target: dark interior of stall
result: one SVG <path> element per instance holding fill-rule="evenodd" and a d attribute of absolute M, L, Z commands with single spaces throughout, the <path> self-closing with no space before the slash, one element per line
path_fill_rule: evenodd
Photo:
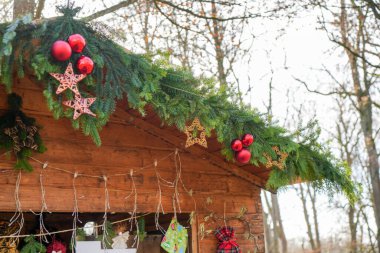
<path fill-rule="evenodd" d="M 172 220 L 174 214 L 160 214 L 158 223 L 161 229 L 157 229 L 155 214 L 136 214 L 136 217 L 140 217 L 140 226 L 143 226 L 144 231 L 139 231 L 144 234 L 143 239 L 139 241 L 138 246 L 137 253 L 162 253 L 166 252 L 160 246 L 163 237 Z M 70 243 L 73 231 L 73 213 L 50 213 L 46 212 L 41 215 L 43 215 L 43 223 L 47 231 L 52 234 L 46 236 L 49 243 L 41 242 L 46 246 L 54 240 L 61 241 L 67 248 L 67 252 L 73 252 L 70 248 Z M 130 214 L 126 213 L 107 213 L 107 220 L 113 224 L 112 227 L 115 233 L 130 231 L 129 239 L 127 243 L 129 248 L 137 248 L 136 225 L 135 220 L 131 230 Z M 27 212 L 23 214 L 24 221 L 24 225 L 20 234 L 23 235 L 33 235 L 40 234 L 40 213 Z M 100 238 L 102 233 L 102 225 L 104 221 L 104 213 L 79 213 L 78 218 L 80 222 L 77 222 L 77 228 L 82 228 L 87 224 L 96 224 L 98 237 Z M 12 234 L 11 227 L 8 225 L 15 213 L 4 212 L 0 212 L 0 236 L 6 236 Z M 191 253 L 191 229 L 189 223 L 189 214 L 177 214 L 177 221 L 188 230 L 188 246 L 186 252 Z M 12 252 L 8 247 L 9 238 L 2 238 L 0 241 L 0 253 Z M 18 239 L 17 252 L 25 245 L 24 238 Z M 95 235 L 83 237 L 81 240 L 101 240 L 101 239 L 95 239 Z M 63 231 L 67 231 L 54 234 L 55 231 Z M 40 240 L 43 238 L 36 237 L 36 240 Z M 11 225 L 18 227 L 17 223 Z"/>

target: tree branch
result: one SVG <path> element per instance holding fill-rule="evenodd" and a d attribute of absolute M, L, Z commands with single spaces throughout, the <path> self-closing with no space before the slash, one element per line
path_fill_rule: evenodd
<path fill-rule="evenodd" d="M 380 5 L 375 3 L 373 0 L 364 0 L 368 5 L 371 9 L 374 15 L 377 19 L 380 19 Z"/>
<path fill-rule="evenodd" d="M 227 18 L 216 17 L 212 16 L 201 15 L 191 10 L 180 6 L 171 2 L 172 1 L 160 0 L 153 0 L 157 7 L 157 2 L 171 7 L 178 10 L 182 12 L 184 12 L 198 18 L 209 20 L 224 21 L 234 20 L 239 19 L 244 19 L 258 17 L 262 15 L 260 14 L 250 14 L 246 16 L 235 16 Z"/>
<path fill-rule="evenodd" d="M 88 22 L 98 18 L 116 11 L 120 9 L 128 6 L 133 4 L 137 2 L 137 0 L 127 0 L 125 1 L 121 1 L 121 2 L 117 4 L 102 10 L 94 13 L 86 17 L 82 18 L 83 21 Z"/>
<path fill-rule="evenodd" d="M 314 93 L 325 96 L 337 95 L 342 96 L 353 96 L 356 94 L 345 91 L 335 91 L 325 92 L 321 92 L 317 90 L 313 90 L 309 88 L 308 84 L 304 81 L 300 79 L 293 76 L 293 79 L 300 83 L 304 85 L 304 86 L 309 92 Z"/>
<path fill-rule="evenodd" d="M 39 0 L 38 5 L 36 11 L 35 17 L 33 18 L 37 19 L 40 19 L 42 14 L 42 12 L 45 6 L 45 0 Z"/>

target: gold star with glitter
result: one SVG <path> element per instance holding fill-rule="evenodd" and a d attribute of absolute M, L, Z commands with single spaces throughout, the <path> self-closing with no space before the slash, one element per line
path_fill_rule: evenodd
<path fill-rule="evenodd" d="M 207 148 L 207 144 L 206 137 L 205 129 L 200 123 L 199 119 L 197 118 L 195 118 L 191 125 L 185 127 L 185 134 L 187 135 L 187 139 L 185 147 L 187 148 L 195 144 L 198 144 L 206 148 Z M 198 136 L 199 133 L 199 138 Z"/>
<path fill-rule="evenodd" d="M 265 165 L 266 168 L 270 168 L 274 166 L 278 167 L 279 169 L 283 170 L 285 165 L 285 161 L 288 156 L 288 154 L 284 152 L 281 152 L 277 146 L 273 146 L 272 149 L 279 157 L 277 161 L 273 161 L 272 157 L 266 153 L 263 154 L 266 159 L 267 159 L 267 163 Z"/>
<path fill-rule="evenodd" d="M 37 144 L 34 141 L 34 136 L 37 132 L 38 130 L 36 126 L 26 126 L 20 117 L 16 117 L 16 125 L 13 127 L 4 129 L 4 133 L 10 137 L 11 137 L 14 143 L 13 149 L 15 153 L 18 153 L 24 147 L 31 148 L 29 149 L 37 150 L 38 148 Z M 19 136 L 19 132 L 22 131 L 22 130 L 26 132 L 27 136 L 24 140 L 21 140 Z"/>
<path fill-rule="evenodd" d="M 60 82 L 60 84 L 57 89 L 55 94 L 59 94 L 68 89 L 72 90 L 75 94 L 76 95 L 80 95 L 77 85 L 77 83 L 84 79 L 87 76 L 83 74 L 74 74 L 72 63 L 71 64 L 70 62 L 65 71 L 66 72 L 62 74 L 58 73 L 50 73 L 50 75 Z"/>
<path fill-rule="evenodd" d="M 63 104 L 74 109 L 74 114 L 73 119 L 76 120 L 80 115 L 84 114 L 88 114 L 92 116 L 96 117 L 96 113 L 95 115 L 89 108 L 96 100 L 96 98 L 82 98 L 79 94 L 79 96 L 76 95 L 74 100 L 64 101 Z"/>

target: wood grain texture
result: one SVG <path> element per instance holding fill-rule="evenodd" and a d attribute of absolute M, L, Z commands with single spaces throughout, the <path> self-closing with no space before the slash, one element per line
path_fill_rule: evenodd
<path fill-rule="evenodd" d="M 129 176 L 109 177 L 115 174 L 128 174 L 131 169 L 140 170 L 133 175 L 138 196 L 137 209 L 138 213 L 155 212 L 158 204 L 158 189 L 156 173 L 152 165 L 155 160 L 166 156 L 178 149 L 181 158 L 182 180 L 187 189 L 192 189 L 192 197 L 184 189 L 180 186 L 180 206 L 183 213 L 198 212 L 196 224 L 203 223 L 202 219 L 212 211 L 222 215 L 224 211 L 229 215 L 235 215 L 245 206 L 248 210 L 248 216 L 253 226 L 253 233 L 261 238 L 263 234 L 262 212 L 259 186 L 265 185 L 265 178 L 261 178 L 226 161 L 220 156 L 199 147 L 184 149 L 185 135 L 181 136 L 178 132 L 155 126 L 125 109 L 125 104 L 118 107 L 115 114 L 101 132 L 103 144 L 100 148 L 96 147 L 91 140 L 80 132 L 73 129 L 68 119 L 54 120 L 46 107 L 46 103 L 39 86 L 26 78 L 17 82 L 14 91 L 23 97 L 25 113 L 36 118 L 38 124 L 42 126 L 41 135 L 48 149 L 44 154 L 33 155 L 36 159 L 72 173 L 76 172 L 99 176 L 104 175 L 108 177 L 107 184 L 109 192 L 111 212 L 124 213 L 133 211 L 133 196 L 126 198 L 131 192 L 132 184 Z M 74 203 L 73 182 L 73 175 L 49 169 L 43 171 L 43 184 L 45 188 L 47 206 L 51 212 L 72 212 Z M 104 181 L 100 178 L 90 178 L 78 176 L 75 180 L 80 212 L 104 212 L 105 196 Z M 23 210 L 39 211 L 41 207 L 41 192 L 39 179 L 42 165 L 33 161 L 34 173 L 23 173 L 20 188 L 20 198 Z M 14 160 L 1 156 L 0 161 L 0 212 L 13 212 L 15 208 L 14 194 L 17 172 L 13 171 Z M 213 235 L 201 240 L 196 229 L 192 230 L 192 238 L 193 252 L 215 252 L 217 242 Z M 162 178 L 169 181 L 174 181 L 176 168 L 173 155 L 158 163 L 157 170 Z M 245 228 L 241 222 L 232 222 L 229 224 L 235 227 L 238 241 L 243 252 L 254 251 L 254 242 L 244 238 Z M 172 197 L 174 188 L 162 186 L 162 201 L 165 212 L 169 213 L 173 212 Z M 0 113 L 6 109 L 6 94 L 0 89 Z M 215 229 L 218 224 L 212 224 L 206 229 Z M 257 243 L 263 246 L 263 240 L 259 239 Z M 207 204 L 207 199 L 212 200 L 212 204 Z M 148 167 L 143 170 L 138 169 L 142 167 Z"/>

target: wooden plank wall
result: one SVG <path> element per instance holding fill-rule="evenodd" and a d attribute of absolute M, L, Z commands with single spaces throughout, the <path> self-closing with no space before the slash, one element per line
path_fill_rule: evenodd
<path fill-rule="evenodd" d="M 43 127 L 41 134 L 48 149 L 46 153 L 33 156 L 43 162 L 47 161 L 49 165 L 70 171 L 96 175 L 109 175 L 129 172 L 130 168 L 140 168 L 151 164 L 155 161 L 175 151 L 176 146 L 165 138 L 166 132 L 162 131 L 162 136 L 154 136 L 131 123 L 126 112 L 118 107 L 115 115 L 101 133 L 103 144 L 100 148 L 96 147 L 91 140 L 79 131 L 74 131 L 68 119 L 54 120 L 46 105 L 41 88 L 27 78 L 17 81 L 13 90 L 23 97 L 25 113 L 37 119 L 38 124 Z M 221 168 L 211 164 L 206 160 L 189 152 L 180 151 L 182 170 L 182 179 L 185 186 L 193 192 L 191 197 L 181 186 L 180 191 L 180 205 L 182 213 L 190 213 L 196 209 L 198 215 L 196 221 L 198 226 L 204 222 L 204 217 L 214 211 L 219 215 L 236 216 L 243 206 L 248 209 L 248 217 L 253 226 L 253 233 L 259 237 L 257 243 L 260 248 L 259 252 L 264 252 L 262 211 L 259 188 Z M 44 185 L 46 192 L 46 201 L 50 211 L 59 212 L 72 212 L 74 200 L 72 181 L 73 175 L 48 169 L 44 171 Z M 98 178 L 87 178 L 79 177 L 75 180 L 80 212 L 104 212 L 105 197 L 104 182 Z M 155 170 L 151 167 L 134 173 L 134 177 L 137 189 L 137 213 L 156 212 L 158 200 L 158 188 Z M 22 173 L 20 196 L 23 211 L 32 210 L 37 211 L 41 209 L 41 193 L 39 179 L 41 165 L 32 161 L 35 168 L 34 173 Z M 108 178 L 108 185 L 111 212 L 130 212 L 133 208 L 133 196 L 125 200 L 131 191 L 131 179 L 126 176 Z M 12 172 L 13 161 L 1 156 L 0 161 L 0 186 L 0 211 L 15 211 L 14 191 L 17 173 Z M 174 181 L 176 168 L 173 155 L 159 162 L 157 169 L 161 177 L 170 181 Z M 241 222 L 234 221 L 230 223 L 236 228 L 237 240 L 240 244 L 243 252 L 254 252 L 254 242 L 245 239 L 246 230 Z M 193 240 L 199 249 L 192 252 L 215 252 L 217 242 L 213 235 L 205 237 L 202 241 L 199 235 Z M 172 197 L 174 188 L 162 187 L 162 201 L 165 212 L 173 212 Z M 6 95 L 4 89 L 0 89 L 0 113 L 6 109 Z M 215 229 L 217 225 L 206 221 L 206 230 Z M 193 234 L 198 235 L 194 229 Z"/>

